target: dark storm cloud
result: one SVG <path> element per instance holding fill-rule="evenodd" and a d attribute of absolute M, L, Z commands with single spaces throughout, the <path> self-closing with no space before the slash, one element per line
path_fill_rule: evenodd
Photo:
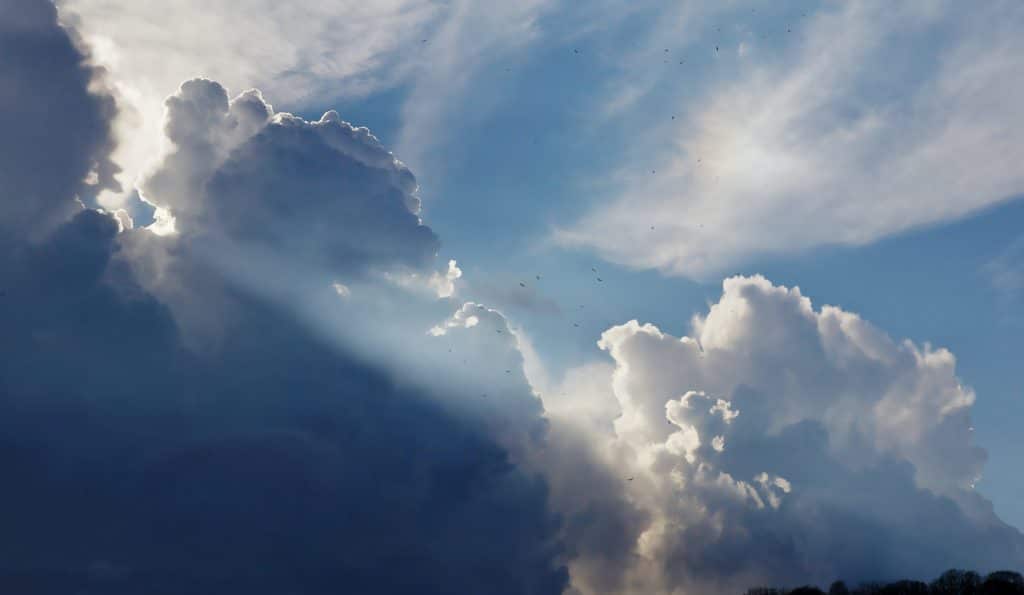
<path fill-rule="evenodd" d="M 503 448 L 414 389 L 400 386 L 387 374 L 307 332 L 284 309 L 219 276 L 186 247 L 175 250 L 174 265 L 192 285 L 178 288 L 202 299 L 213 285 L 229 319 L 215 349 L 198 353 L 187 348 L 171 310 L 139 282 L 125 247 L 160 241 L 146 230 L 121 233 L 113 217 L 74 205 L 84 177 L 99 164 L 108 164 L 111 99 L 89 94 L 90 75 L 47 3 L 1 0 L 0 45 L 17 50 L 2 54 L 4 125 L 15 134 L 2 136 L 0 226 L 38 230 L 33 239 L 7 233 L 0 241 L 0 465 L 4 475 L 0 511 L 0 591 L 12 593 L 246 593 L 561 593 L 568 577 L 559 562 L 558 519 L 547 510 L 545 483 L 514 466 Z M 381 185 L 365 172 L 372 154 L 345 159 L 345 130 L 328 117 L 320 130 L 290 122 L 275 124 L 257 134 L 211 178 L 218 222 L 230 237 L 247 225 L 277 221 L 267 246 L 293 247 L 287 236 L 318 217 L 342 217 L 346 231 L 368 241 L 384 235 L 372 258 L 419 265 L 437 241 L 404 201 L 411 196 L 411 181 L 394 165 L 395 184 Z M 330 203 L 267 203 L 278 191 L 301 196 L 334 185 L 352 189 Z M 338 169 L 307 184 L 278 186 L 273 176 L 258 171 L 269 159 L 274 171 Z M 257 95 L 249 94 L 232 104 L 236 130 L 250 120 L 262 124 Z M 381 247 L 408 234 L 415 249 L 394 254 Z M 363 190 L 377 192 L 371 202 L 351 204 Z M 348 245 L 326 255 L 353 261 Z M 221 101 L 216 88 L 207 84 L 207 101 Z M 237 182 L 249 196 L 228 196 Z M 64 221 L 43 229 L 35 221 Z M 208 121 L 187 133 L 213 128 Z"/>
<path fill-rule="evenodd" d="M 458 593 L 466 591 L 559 593 L 565 574 L 557 568 L 556 519 L 545 511 L 545 486 L 513 468 L 504 452 L 487 438 L 454 421 L 416 393 L 398 388 L 381 374 L 318 342 L 273 308 L 242 294 L 232 295 L 234 324 L 215 357 L 196 356 L 182 349 L 169 312 L 130 283 L 130 276 L 108 257 L 116 247 L 115 223 L 103 215 L 86 210 L 8 270 L 18 289 L 7 294 L 0 374 L 4 388 L 1 457 L 10 471 L 5 484 L 0 584 L 67 588 L 61 577 L 78 576 L 76 587 L 105 591 L 261 593 L 395 592 Z M 118 568 L 116 575 L 89 579 L 90 568 Z"/>
<path fill-rule="evenodd" d="M 70 36 L 58 25 L 56 11 L 52 3 L 35 0 L 0 0 L 0 183 L 3 217 L 0 221 L 0 233 L 27 236 L 44 233 L 72 215 L 78 207 L 71 199 L 77 196 L 87 198 L 103 187 L 116 187 L 113 177 L 117 170 L 108 157 L 113 144 L 110 126 L 116 107 L 111 95 L 90 91 L 101 86 L 95 70 Z"/>

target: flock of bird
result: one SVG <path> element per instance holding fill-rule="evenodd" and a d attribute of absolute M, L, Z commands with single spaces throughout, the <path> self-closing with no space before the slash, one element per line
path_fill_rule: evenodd
<path fill-rule="evenodd" d="M 600 275 L 596 267 L 591 267 L 595 283 L 604 283 L 604 279 Z M 519 281 L 518 284 L 520 289 L 527 289 L 529 285 L 524 281 Z M 573 320 L 572 325 L 575 329 L 580 327 L 580 323 Z M 716 54 L 720 53 L 721 49 L 719 45 L 715 45 L 714 50 Z M 574 48 L 572 51 L 575 56 L 581 53 L 579 48 Z M 686 62 L 686 58 L 679 60 L 678 64 L 683 66 Z M 537 282 L 541 281 L 542 276 L 538 274 L 534 276 Z M 624 479 L 631 483 L 634 479 L 633 475 Z M 503 334 L 503 329 L 496 329 L 496 334 Z M 656 226 L 652 224 L 649 231 L 656 231 Z M 482 398 L 488 398 L 488 393 L 481 393 Z M 577 309 L 584 310 L 584 304 L 580 304 Z M 698 164 L 702 163 L 702 159 L 697 157 L 696 161 Z M 703 347 L 698 345 L 701 354 L 703 357 Z M 656 175 L 658 170 L 652 169 L 651 174 Z M 663 52 L 667 54 L 671 51 L 666 47 Z M 670 115 L 671 120 L 676 120 L 676 115 Z M 506 369 L 505 374 L 511 374 L 511 369 Z M 667 64 L 669 60 L 666 57 L 663 61 Z M 504 70 L 508 73 L 511 69 L 507 67 Z M 787 33 L 792 33 L 792 29 L 787 29 Z M 428 40 L 423 39 L 422 43 L 426 44 Z M 670 420 L 668 420 L 669 425 L 674 423 Z M 703 229 L 703 223 L 698 226 Z M 484 310 L 484 305 L 478 307 Z M 722 30 L 718 28 L 719 33 Z"/>

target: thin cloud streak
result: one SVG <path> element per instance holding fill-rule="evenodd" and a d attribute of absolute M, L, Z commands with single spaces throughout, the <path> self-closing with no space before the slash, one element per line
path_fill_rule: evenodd
<path fill-rule="evenodd" d="M 554 234 L 563 245 L 593 249 L 610 260 L 639 268 L 656 268 L 667 274 L 706 278 L 764 256 L 788 254 L 830 244 L 861 245 L 914 227 L 951 220 L 1024 192 L 1023 144 L 1024 66 L 1018 57 L 1024 50 L 1018 31 L 1024 18 L 1020 4 L 998 3 L 976 12 L 953 4 L 895 7 L 888 3 L 858 3 L 813 16 L 779 55 L 748 57 L 763 60 L 742 67 L 735 80 L 713 84 L 689 115 L 673 126 L 662 125 L 638 142 L 648 147 L 669 146 L 640 163 L 626 162 L 610 200 Z"/>

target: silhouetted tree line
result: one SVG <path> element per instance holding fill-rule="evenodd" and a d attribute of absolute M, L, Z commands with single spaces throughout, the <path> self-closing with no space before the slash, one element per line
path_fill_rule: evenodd
<path fill-rule="evenodd" d="M 929 583 L 913 580 L 901 580 L 889 583 L 864 583 L 850 589 L 843 581 L 835 581 L 829 588 L 827 595 L 1024 595 L 1024 577 L 1019 573 L 1011 571 L 1001 571 L 993 572 L 984 577 L 975 572 L 951 569 Z M 758 587 L 748 590 L 746 595 L 826 595 L 825 591 L 815 586 L 808 585 L 790 589 L 785 589 Z"/>

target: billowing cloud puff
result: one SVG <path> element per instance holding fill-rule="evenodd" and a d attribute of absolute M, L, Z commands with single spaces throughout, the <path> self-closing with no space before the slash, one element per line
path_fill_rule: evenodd
<path fill-rule="evenodd" d="M 627 495 L 618 515 L 594 523 L 615 523 L 630 548 L 613 556 L 599 550 L 573 563 L 574 585 L 584 593 L 724 592 L 756 584 L 870 579 L 909 575 L 929 578 L 948 566 L 1017 567 L 1024 561 L 1024 536 L 996 518 L 988 502 L 972 490 L 984 463 L 984 452 L 973 444 L 968 412 L 975 395 L 955 377 L 955 358 L 946 350 L 895 341 L 855 315 L 828 305 L 816 311 L 799 290 L 775 286 L 761 277 L 737 277 L 725 280 L 722 298 L 705 315 L 693 318 L 693 336 L 678 338 L 634 321 L 606 330 L 599 344 L 615 361 L 614 371 L 603 375 L 610 388 L 590 391 L 592 399 L 613 399 L 618 408 L 572 423 L 576 410 L 549 405 L 555 429 L 566 423 L 588 437 L 592 461 L 602 461 L 603 475 L 617 474 L 616 486 L 585 491 L 595 502 Z M 553 483 L 578 481 L 578 475 L 564 462 Z M 579 502 L 567 522 L 581 514 Z"/>
<path fill-rule="evenodd" d="M 481 304 L 466 302 L 447 319 L 429 330 L 434 350 L 443 356 L 434 364 L 434 370 L 423 374 L 428 378 L 433 375 L 454 377 L 459 386 L 476 401 L 470 406 L 477 414 L 476 424 L 488 429 L 488 434 L 494 436 L 525 461 L 542 449 L 547 427 L 541 400 L 533 391 L 524 372 L 524 360 L 516 334 L 502 314 Z M 439 378 L 432 380 L 433 384 L 445 385 L 445 379 Z"/>
<path fill-rule="evenodd" d="M 172 214 L 180 231 L 256 252 L 285 253 L 311 266 L 338 273 L 357 273 L 369 267 L 405 267 L 418 269 L 432 263 L 438 248 L 438 238 L 420 220 L 416 181 L 411 172 L 388 152 L 366 128 L 353 127 L 331 110 L 315 123 L 284 113 L 275 114 L 257 91 L 247 91 L 229 102 L 226 90 L 216 82 L 197 78 L 182 85 L 178 93 L 167 99 L 166 136 L 174 146 L 143 184 L 144 197 Z"/>
<path fill-rule="evenodd" d="M 56 11 L 52 3 L 35 0 L 1 0 L 0 9 L 0 78 L 3 90 L 0 94 L 0 212 L 0 234 L 39 237 L 67 219 L 80 208 L 73 199 L 88 200 L 101 189 L 114 186 L 115 167 L 108 158 L 113 146 L 110 121 L 116 110 L 113 98 L 103 91 L 99 72 L 89 65 L 87 57 L 70 36 L 58 25 Z"/>

